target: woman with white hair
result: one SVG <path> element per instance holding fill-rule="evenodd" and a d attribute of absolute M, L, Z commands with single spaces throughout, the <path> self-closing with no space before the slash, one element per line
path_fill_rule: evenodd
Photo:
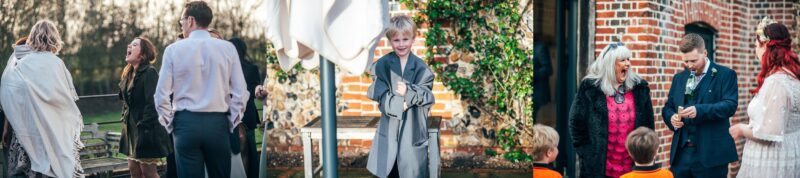
<path fill-rule="evenodd" d="M 618 177 L 632 170 L 634 163 L 625 148 L 626 135 L 634 129 L 640 127 L 654 128 L 653 110 L 648 83 L 631 70 L 630 59 L 632 55 L 629 49 L 625 47 L 623 43 L 618 42 L 607 45 L 589 68 L 586 76 L 582 81 L 570 111 L 570 128 L 574 147 L 580 159 L 580 177 Z"/>
<path fill-rule="evenodd" d="M 81 147 L 80 134 L 83 125 L 81 115 L 75 102 L 78 98 L 72 82 L 72 78 L 63 61 L 56 55 L 62 47 L 62 42 L 56 26 L 51 21 L 43 20 L 36 23 L 31 29 L 26 45 L 30 50 L 23 58 L 11 58 L 3 73 L 0 88 L 0 102 L 13 131 L 9 149 L 9 164 L 3 166 L 8 166 L 10 177 L 57 177 L 61 178 L 80 177 L 81 170 L 78 153 Z"/>

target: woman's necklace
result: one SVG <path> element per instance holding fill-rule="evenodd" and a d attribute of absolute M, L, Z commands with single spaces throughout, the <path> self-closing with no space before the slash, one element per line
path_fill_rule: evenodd
<path fill-rule="evenodd" d="M 624 95 L 626 92 L 624 85 L 620 85 L 616 91 L 615 90 L 614 99 L 615 103 L 620 104 L 624 103 L 625 99 Z"/>

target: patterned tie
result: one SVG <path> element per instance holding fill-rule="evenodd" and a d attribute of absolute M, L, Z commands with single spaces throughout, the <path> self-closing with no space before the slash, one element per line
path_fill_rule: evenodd
<path fill-rule="evenodd" d="M 696 72 L 691 70 L 689 78 L 686 85 L 685 95 L 687 95 L 691 96 L 693 94 L 693 90 L 697 87 L 695 85 L 697 84 L 695 83 L 696 77 Z"/>

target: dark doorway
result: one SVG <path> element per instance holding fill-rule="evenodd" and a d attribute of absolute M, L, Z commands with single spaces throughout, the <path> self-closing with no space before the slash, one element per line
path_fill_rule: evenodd
<path fill-rule="evenodd" d="M 591 1 L 567 0 L 542 0 L 533 2 L 535 15 L 534 23 L 535 27 L 534 48 L 546 46 L 544 51 L 534 52 L 534 55 L 547 55 L 547 64 L 553 68 L 546 77 L 548 85 L 534 85 L 534 90 L 549 94 L 550 101 L 539 101 L 540 107 L 534 110 L 538 110 L 537 123 L 554 127 L 560 135 L 559 146 L 559 155 L 554 165 L 557 171 L 563 173 L 564 177 L 576 177 L 578 173 L 576 165 L 576 156 L 573 150 L 568 124 L 570 108 L 580 79 L 579 72 L 585 70 L 585 57 L 594 55 L 594 46 L 592 32 L 594 20 Z"/>
<path fill-rule="evenodd" d="M 697 22 L 688 24 L 684 27 L 686 34 L 693 33 L 700 35 L 704 39 L 706 48 L 708 52 L 708 56 L 709 60 L 714 61 L 716 48 L 715 47 L 715 40 L 717 36 L 717 30 L 707 24 L 703 22 Z"/>

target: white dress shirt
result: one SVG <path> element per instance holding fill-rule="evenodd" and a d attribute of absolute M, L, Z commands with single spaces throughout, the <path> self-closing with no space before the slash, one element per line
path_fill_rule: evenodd
<path fill-rule="evenodd" d="M 699 85 L 699 84 L 702 80 L 707 72 L 709 72 L 708 70 L 710 65 L 710 61 L 706 56 L 705 61 L 705 66 L 703 70 L 701 70 L 705 73 L 696 76 L 697 78 L 694 82 L 693 84 L 695 87 Z"/>
<path fill-rule="evenodd" d="M 168 46 L 163 54 L 162 65 L 155 95 L 155 102 L 159 116 L 159 122 L 171 133 L 173 128 L 172 123 L 175 112 L 185 110 L 193 112 L 229 112 L 229 119 L 231 123 L 230 131 L 233 132 L 235 126 L 239 124 L 249 95 L 243 75 L 237 51 L 233 45 L 228 41 L 212 38 L 207 30 L 194 30 L 186 39 L 180 40 Z M 174 99 L 169 99 L 172 94 Z"/>

